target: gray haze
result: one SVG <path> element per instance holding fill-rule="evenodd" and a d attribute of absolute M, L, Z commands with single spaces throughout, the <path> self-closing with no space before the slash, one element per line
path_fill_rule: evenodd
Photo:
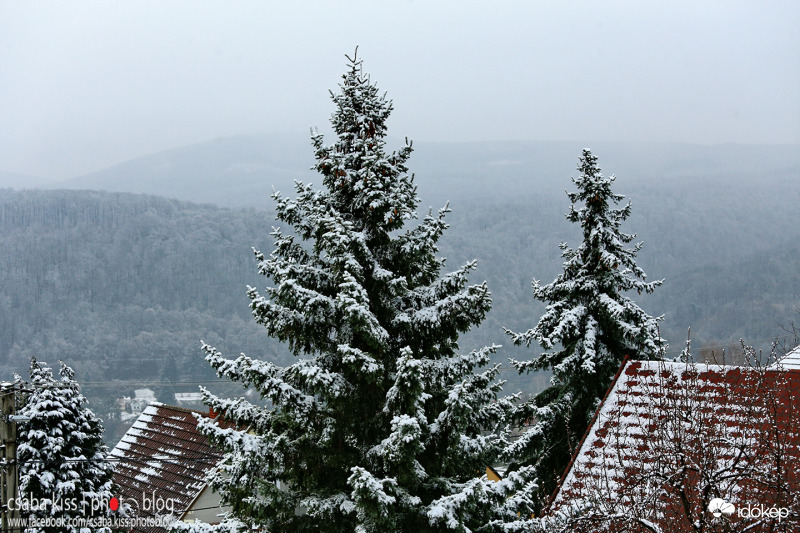
<path fill-rule="evenodd" d="M 800 144 L 800 1 L 547 2 L 539 1 L 487 2 L 283 2 L 153 1 L 117 2 L 74 0 L 68 2 L 0 0 L 0 172 L 61 179 L 93 171 L 151 152 L 230 135 L 305 130 L 313 124 L 325 129 L 332 107 L 326 90 L 335 87 L 345 67 L 345 57 L 357 44 L 366 69 L 396 103 L 389 133 L 424 141 L 531 140 L 687 142 L 691 143 Z"/>

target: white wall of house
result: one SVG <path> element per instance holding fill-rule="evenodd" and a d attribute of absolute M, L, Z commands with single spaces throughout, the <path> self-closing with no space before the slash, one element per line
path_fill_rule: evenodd
<path fill-rule="evenodd" d="M 213 524 L 220 522 L 220 514 L 230 510 L 230 507 L 220 507 L 219 495 L 212 491 L 210 487 L 206 485 L 181 519 L 185 522 L 192 522 L 199 520 L 206 523 Z"/>

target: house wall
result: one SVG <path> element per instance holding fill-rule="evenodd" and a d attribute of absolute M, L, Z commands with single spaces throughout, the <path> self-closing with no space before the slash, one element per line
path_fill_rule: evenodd
<path fill-rule="evenodd" d="M 231 509 L 228 507 L 220 507 L 219 495 L 215 493 L 206 485 L 182 518 L 183 522 L 194 522 L 196 519 L 206 523 L 214 524 L 220 522 L 220 514 Z"/>

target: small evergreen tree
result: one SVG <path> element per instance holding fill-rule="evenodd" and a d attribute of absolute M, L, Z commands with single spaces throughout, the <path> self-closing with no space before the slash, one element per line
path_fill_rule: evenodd
<path fill-rule="evenodd" d="M 22 516 L 42 518 L 53 517 L 69 518 L 110 516 L 109 502 L 112 496 L 112 466 L 105 461 L 107 450 L 102 438 L 103 427 L 100 420 L 84 405 L 86 400 L 74 378 L 73 370 L 61 362 L 60 379 L 56 381 L 50 368 L 32 358 L 30 369 L 30 384 L 32 390 L 19 414 L 31 419 L 18 425 L 19 492 L 23 501 L 39 503 L 31 508 L 21 510 Z M 90 532 L 111 533 L 109 528 L 52 527 L 25 529 L 26 533 L 86 533 Z"/>
<path fill-rule="evenodd" d="M 572 204 L 566 216 L 570 222 L 581 224 L 584 241 L 574 250 L 561 243 L 564 270 L 552 283 L 545 285 L 534 279 L 533 292 L 536 299 L 547 304 L 546 311 L 535 327 L 523 333 L 509 332 L 515 344 L 529 345 L 534 340 L 546 351 L 533 360 L 513 363 L 521 374 L 534 370 L 552 370 L 551 386 L 520 407 L 517 417 L 534 423 L 512 447 L 512 456 L 522 463 L 536 466 L 540 505 L 551 493 L 579 443 L 598 405 L 625 356 L 635 359 L 659 359 L 666 346 L 659 334 L 658 318 L 652 318 L 624 293 L 631 291 L 651 293 L 663 280 L 646 282 L 646 274 L 634 261 L 642 243 L 625 248 L 637 236 L 620 232 L 621 223 L 631 214 L 630 202 L 620 208 L 614 208 L 624 197 L 612 192 L 611 186 L 616 177 L 604 177 L 597 166 L 597 158 L 588 150 L 584 150 L 579 163 L 580 177 L 572 179 L 578 191 L 567 194 Z"/>
<path fill-rule="evenodd" d="M 441 277 L 444 260 L 437 257 L 437 242 L 448 225 L 443 221 L 447 207 L 410 229 L 404 226 L 417 215 L 416 188 L 406 166 L 412 144 L 390 153 L 385 150 L 386 123 L 393 106 L 362 71 L 362 64 L 354 56 L 340 86 L 340 94 L 331 94 L 336 109 L 331 119 L 337 141 L 326 146 L 320 133 L 312 134 L 316 157 L 315 169 L 322 175 L 323 190 L 297 182 L 297 199 L 288 199 L 275 192 L 278 219 L 292 228 L 291 234 L 274 228 L 275 250 L 267 257 L 256 251 L 259 271 L 273 282 L 262 294 L 249 288 L 252 313 L 271 335 L 286 343 L 298 360 L 287 368 L 242 356 L 232 361 L 205 344 L 206 358 L 219 375 L 257 389 L 268 404 L 265 408 L 240 399 L 223 399 L 205 392 L 207 403 L 241 430 L 221 429 L 208 419 L 201 420 L 201 428 L 227 453 L 221 469 L 211 483 L 233 510 L 226 523 L 232 528 L 259 527 L 269 531 L 407 531 L 422 532 L 482 523 L 493 512 L 490 501 L 465 495 L 466 504 L 454 497 L 464 491 L 475 493 L 475 479 L 496 460 L 506 442 L 503 432 L 512 401 L 496 399 L 502 384 L 495 382 L 498 365 L 476 374 L 476 370 L 488 364 L 495 346 L 459 355 L 457 337 L 481 321 L 492 304 L 486 284 L 467 286 L 475 261 Z"/>

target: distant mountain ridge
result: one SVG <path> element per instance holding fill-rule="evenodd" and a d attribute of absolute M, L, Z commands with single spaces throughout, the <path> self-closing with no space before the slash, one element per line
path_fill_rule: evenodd
<path fill-rule="evenodd" d="M 658 179 L 706 179 L 750 181 L 762 174 L 774 177 L 783 174 L 788 179 L 800 176 L 800 146 L 699 145 L 667 143 L 552 142 L 536 141 L 495 141 L 463 143 L 417 142 L 408 166 L 416 174 L 423 205 L 437 206 L 448 200 L 465 204 L 476 198 L 500 200 L 546 192 L 559 192 L 568 187 L 580 150 L 588 145 L 599 158 L 606 174 L 615 174 L 629 184 Z M 266 207 L 273 188 L 289 193 L 295 179 L 319 185 L 319 176 L 309 169 L 315 163 L 309 134 L 283 133 L 226 137 L 144 156 L 86 175 L 36 186 L 49 189 L 83 189 L 152 194 L 189 201 L 231 207 Z M 404 141 L 390 138 L 390 146 L 399 147 Z"/>
<path fill-rule="evenodd" d="M 0 188 L 27 189 L 47 186 L 53 180 L 36 176 L 3 171 L 0 171 Z"/>

